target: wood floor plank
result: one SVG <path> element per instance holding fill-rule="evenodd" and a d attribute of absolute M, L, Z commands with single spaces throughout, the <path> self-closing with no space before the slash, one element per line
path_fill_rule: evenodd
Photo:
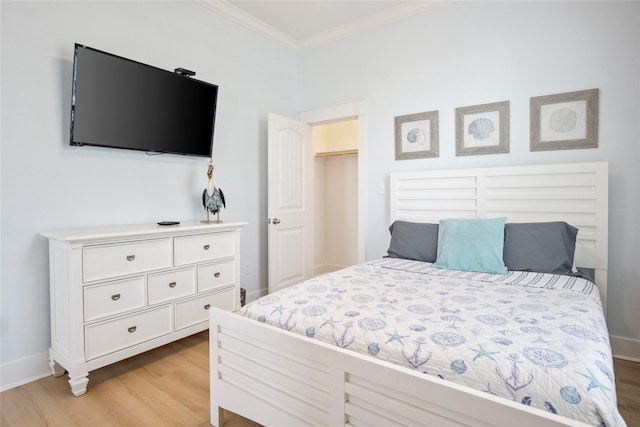
<path fill-rule="evenodd" d="M 209 363 L 208 330 L 176 342 L 91 372 L 89 378 L 88 393 L 77 398 L 71 394 L 67 376 L 46 378 L 0 393 L 0 426 L 5 427 L 73 426 L 169 426 L 202 427 L 209 426 Z M 629 427 L 640 427 L 640 363 L 614 359 L 614 363 L 619 409 Z M 226 411 L 225 422 L 227 427 L 260 427 L 258 424 Z"/>
<path fill-rule="evenodd" d="M 628 427 L 640 427 L 640 363 L 632 362 L 618 359 L 614 359 L 614 368 L 619 411 L 627 423 Z"/>

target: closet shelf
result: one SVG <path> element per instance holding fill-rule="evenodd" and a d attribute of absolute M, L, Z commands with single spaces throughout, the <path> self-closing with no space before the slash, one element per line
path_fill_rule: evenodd
<path fill-rule="evenodd" d="M 356 149 L 353 149 L 349 150 L 332 151 L 326 152 L 320 152 L 315 154 L 315 158 L 325 157 L 329 157 L 338 156 L 358 154 L 358 150 Z"/>

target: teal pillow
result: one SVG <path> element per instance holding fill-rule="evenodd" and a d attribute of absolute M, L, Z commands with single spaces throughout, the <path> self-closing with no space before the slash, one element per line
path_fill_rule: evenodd
<path fill-rule="evenodd" d="M 503 259 L 504 233 L 506 218 L 492 218 L 490 219 L 446 219 L 440 221 L 438 236 L 437 259 L 432 266 L 436 268 L 498 274 L 506 274 L 506 269 Z"/>

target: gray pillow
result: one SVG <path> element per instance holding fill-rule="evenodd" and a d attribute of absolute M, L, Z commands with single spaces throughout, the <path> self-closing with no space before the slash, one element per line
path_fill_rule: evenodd
<path fill-rule="evenodd" d="M 566 275 L 573 275 L 573 268 L 576 238 L 578 229 L 564 222 L 547 222 L 545 223 L 506 223 L 505 228 L 505 239 L 503 256 L 505 264 L 509 270 L 522 271 L 530 271 Z"/>
<path fill-rule="evenodd" d="M 424 223 L 416 223 L 404 221 L 395 221 L 389 228 L 391 235 L 391 240 L 388 252 L 388 257 L 415 260 L 433 263 L 436 259 L 438 239 L 438 224 Z"/>

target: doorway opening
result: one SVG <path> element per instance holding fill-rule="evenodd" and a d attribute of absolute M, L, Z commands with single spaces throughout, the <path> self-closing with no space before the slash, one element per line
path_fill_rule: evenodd
<path fill-rule="evenodd" d="M 348 136 L 344 136 L 347 145 L 330 143 L 326 151 L 335 154 L 343 154 L 339 156 L 328 156 L 337 159 L 334 163 L 356 163 L 354 168 L 352 164 L 349 169 L 351 174 L 355 170 L 356 177 L 353 181 L 349 181 L 349 191 L 335 191 L 345 197 L 344 193 L 350 194 L 350 202 L 356 204 L 355 208 L 349 208 L 351 214 L 355 215 L 355 220 L 351 217 L 348 221 L 341 217 L 334 220 L 326 220 L 335 216 L 328 212 L 320 227 L 324 226 L 324 232 L 320 237 L 320 242 L 315 241 L 319 236 L 318 232 L 314 231 L 313 258 L 314 264 L 313 273 L 320 273 L 333 270 L 349 264 L 361 263 L 366 261 L 366 228 L 367 224 L 366 205 L 367 186 L 366 181 L 367 165 L 366 161 L 367 145 L 367 122 L 368 106 L 366 101 L 355 101 L 346 103 L 317 108 L 300 112 L 299 121 L 306 123 L 312 127 L 312 139 L 315 139 L 314 130 L 321 133 L 324 125 L 334 125 L 338 128 L 345 127 L 339 131 L 329 127 L 323 130 L 330 135 L 341 134 L 345 129 Z M 350 243 L 357 246 L 356 256 L 350 247 L 347 255 L 340 261 L 334 261 L 330 254 L 332 242 L 332 230 L 345 228 L 336 225 L 345 225 L 350 237 Z M 318 225 L 318 215 L 322 215 L 321 210 L 313 208 L 314 214 L 313 224 Z M 325 203 L 327 209 L 331 209 L 331 200 L 322 200 L 316 203 Z M 332 167 L 325 162 L 325 183 L 327 179 L 326 171 Z M 317 250 L 320 245 L 326 250 Z M 354 184 L 357 189 L 351 193 Z M 319 163 L 316 158 L 314 165 Z"/>
<path fill-rule="evenodd" d="M 359 263 L 358 227 L 358 119 L 349 120 L 312 126 L 312 134 L 314 153 L 314 189 L 313 193 L 314 209 L 314 275 L 324 274 Z"/>

